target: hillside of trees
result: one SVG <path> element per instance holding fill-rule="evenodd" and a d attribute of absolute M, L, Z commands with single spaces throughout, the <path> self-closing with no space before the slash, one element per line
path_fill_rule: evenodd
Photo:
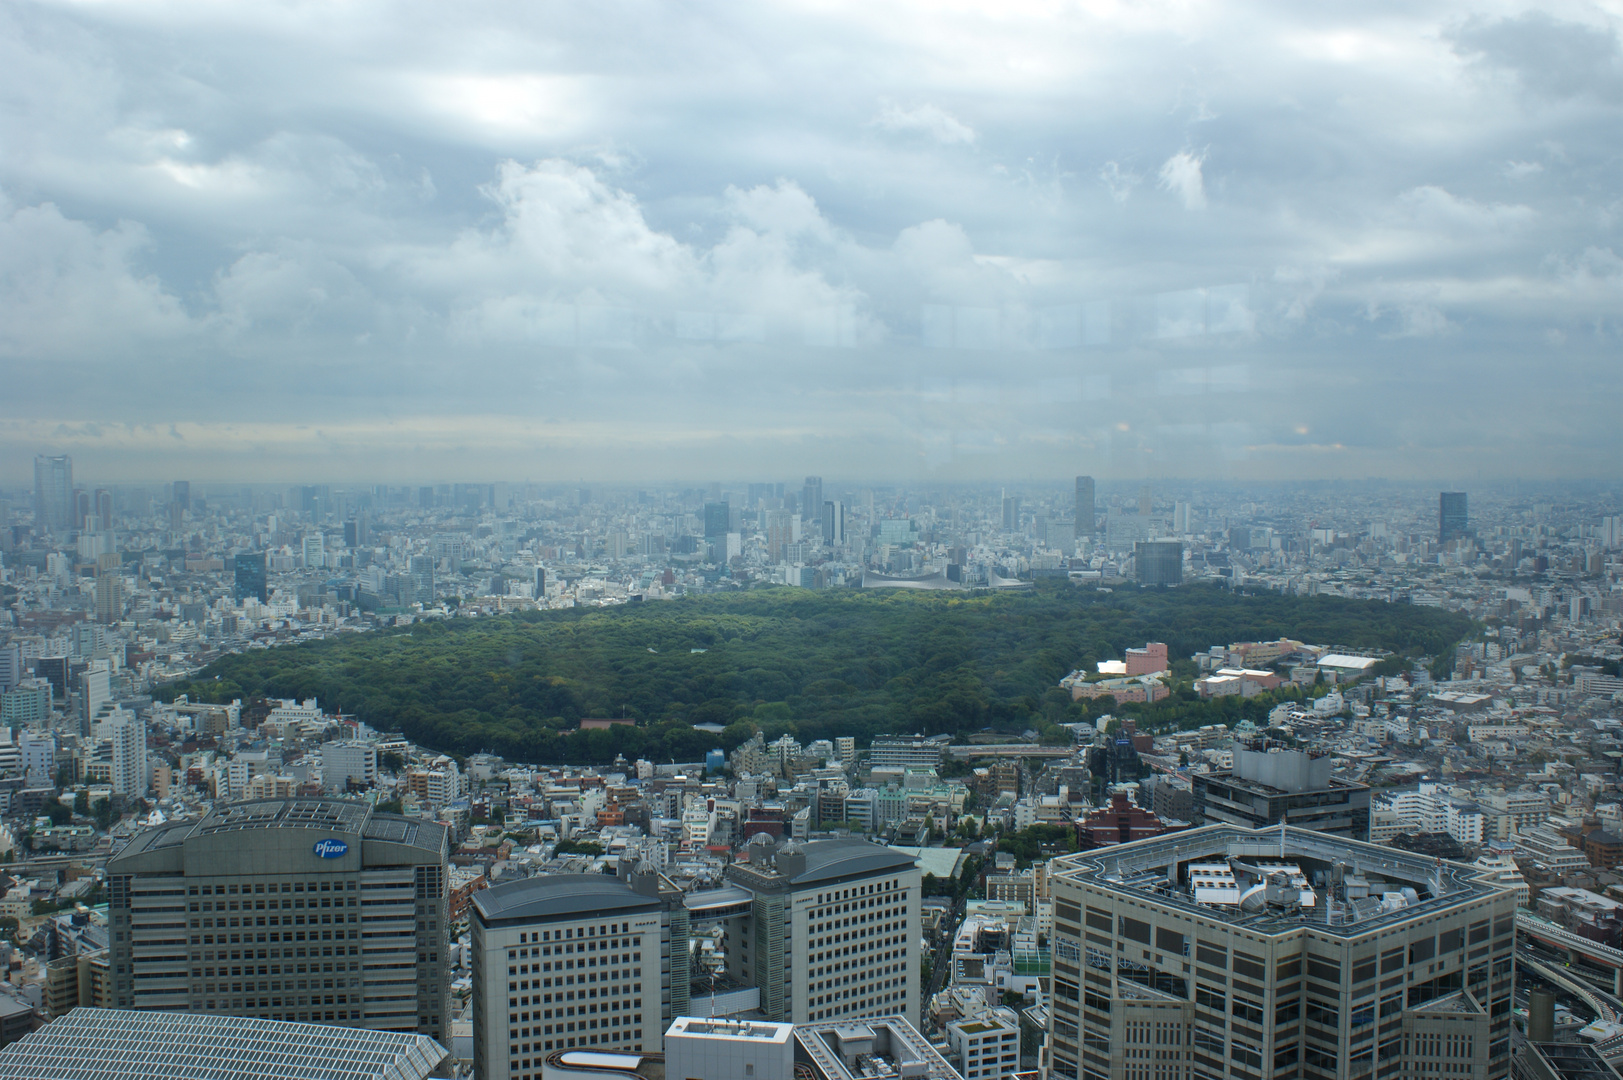
<path fill-rule="evenodd" d="M 1153 640 L 1167 642 L 1173 659 L 1234 641 L 1290 637 L 1309 642 L 1414 655 L 1439 655 L 1473 629 L 1468 618 L 1438 609 L 1327 597 L 1248 596 L 1210 587 L 1105 592 L 1046 582 L 1032 592 L 968 597 L 923 593 L 766 589 L 653 603 L 442 621 L 224 657 L 161 695 L 202 700 L 318 697 L 323 704 L 434 749 L 463 755 L 484 750 L 535 763 L 602 763 L 619 754 L 691 761 L 719 743 L 729 749 L 761 728 L 770 738 L 787 731 L 804 741 L 852 734 L 862 744 L 879 733 L 1040 732 L 1064 737 L 1055 724 L 1089 718 L 1088 703 L 1074 703 L 1055 684 L 1069 672 Z M 1241 702 L 1200 703 L 1185 689 L 1171 702 L 1126 711 L 1189 727 L 1247 709 Z M 637 727 L 574 731 L 582 717 L 635 718 Z M 703 721 L 728 726 L 721 739 L 690 727 Z"/>

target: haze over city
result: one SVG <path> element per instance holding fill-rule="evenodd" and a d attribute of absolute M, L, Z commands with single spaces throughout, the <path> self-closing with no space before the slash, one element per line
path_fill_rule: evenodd
<path fill-rule="evenodd" d="M 663 482 L 819 472 L 866 481 L 1180 477 L 1249 480 L 1375 477 L 1435 480 L 1606 476 L 1619 452 L 1617 182 L 1609 163 L 1620 102 L 1616 17 L 1600 5 L 1418 4 L 789 5 L 709 10 L 611 3 L 572 8 L 17 3 L 0 11 L 0 362 L 7 374 L 0 454 L 5 481 L 26 486 L 34 453 L 66 453 L 98 481 Z"/>

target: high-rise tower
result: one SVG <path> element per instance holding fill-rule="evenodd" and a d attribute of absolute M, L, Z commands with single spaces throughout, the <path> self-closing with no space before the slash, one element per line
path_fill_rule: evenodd
<path fill-rule="evenodd" d="M 1463 492 L 1441 492 L 1439 498 L 1439 542 L 1445 544 L 1466 534 L 1468 530 L 1468 513 L 1467 494 Z"/>
<path fill-rule="evenodd" d="M 66 455 L 52 456 L 38 455 L 35 459 L 35 530 L 64 534 L 73 530 L 73 486 L 71 457 Z"/>
<path fill-rule="evenodd" d="M 1095 479 L 1090 476 L 1077 476 L 1075 482 L 1075 534 L 1077 538 L 1089 537 L 1094 534 L 1096 521 L 1095 512 Z"/>
<path fill-rule="evenodd" d="M 803 487 L 800 508 L 805 533 L 813 533 L 818 527 L 823 509 L 823 484 L 821 476 L 807 476 Z"/>

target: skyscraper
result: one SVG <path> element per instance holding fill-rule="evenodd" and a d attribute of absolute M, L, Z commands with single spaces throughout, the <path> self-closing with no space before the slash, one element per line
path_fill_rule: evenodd
<path fill-rule="evenodd" d="M 68 455 L 53 456 L 37 455 L 34 466 L 34 506 L 36 531 L 65 534 L 73 530 L 73 494 L 72 461 Z"/>
<path fill-rule="evenodd" d="M 1445 544 L 1466 535 L 1468 528 L 1467 494 L 1463 492 L 1441 492 L 1439 498 L 1439 542 Z"/>
<path fill-rule="evenodd" d="M 817 476 L 807 476 L 802 490 L 799 508 L 801 513 L 804 531 L 815 535 L 824 502 L 822 477 Z"/>
<path fill-rule="evenodd" d="M 837 501 L 827 501 L 822 504 L 822 535 L 825 542 L 831 544 L 843 544 L 846 538 L 845 509 L 843 502 Z"/>
<path fill-rule="evenodd" d="M 1134 545 L 1135 580 L 1141 585 L 1177 585 L 1183 582 L 1183 545 L 1181 541 L 1137 541 Z"/>
<path fill-rule="evenodd" d="M 1048 865 L 1054 908 L 1052 990 L 1048 1037 L 1051 1076 L 1103 1080 L 1186 1077 L 1359 1077 L 1439 1075 L 1509 1077 L 1516 893 L 1487 880 L 1476 868 L 1293 827 L 1256 830 L 1220 825 L 1057 858 Z"/>
<path fill-rule="evenodd" d="M 727 955 L 733 976 L 760 989 L 760 1009 L 770 1020 L 798 1023 L 898 1014 L 918 1015 L 918 942 L 920 934 L 921 874 L 912 856 L 858 840 L 790 841 L 773 853 L 765 833 L 752 839 L 750 863 L 735 863 L 725 871 L 728 883 L 748 891 L 754 897 L 735 942 L 728 941 Z"/>
<path fill-rule="evenodd" d="M 1078 539 L 1094 535 L 1096 522 L 1095 495 L 1095 482 L 1092 476 L 1077 476 L 1075 482 L 1075 535 Z"/>
<path fill-rule="evenodd" d="M 102 488 L 95 491 L 93 512 L 96 517 L 96 528 L 104 532 L 112 530 L 113 506 L 112 494 L 108 489 Z"/>
<path fill-rule="evenodd" d="M 769 559 L 775 562 L 784 562 L 788 545 L 795 541 L 793 522 L 796 515 L 787 510 L 769 510 L 766 515 L 767 550 Z"/>
<path fill-rule="evenodd" d="M 147 748 L 147 727 L 145 722 L 132 714 L 125 713 L 111 724 L 112 760 L 112 789 L 114 794 L 132 799 L 145 796 L 149 782 Z"/>
<path fill-rule="evenodd" d="M 665 1026 L 688 1010 L 690 988 L 688 914 L 679 889 L 644 862 L 632 871 L 624 859 L 620 878 L 598 874 L 544 874 L 501 884 L 474 894 L 470 906 L 474 1073 L 483 1080 L 540 1077 L 542 1061 L 557 1050 L 598 1047 L 626 1051 L 658 1051 Z"/>
<path fill-rule="evenodd" d="M 106 864 L 115 1007 L 224 1014 L 430 1035 L 444 1042 L 447 1025 L 447 827 L 433 821 L 376 813 L 365 801 L 298 798 L 217 804 L 203 820 L 172 822 L 143 831 Z"/>
<path fill-rule="evenodd" d="M 266 556 L 264 552 L 243 552 L 234 556 L 234 596 L 239 602 L 251 596 L 264 604 L 268 599 L 266 564 Z"/>
<path fill-rule="evenodd" d="M 177 480 L 172 483 L 172 501 L 179 504 L 183 510 L 191 510 L 191 504 L 189 486 L 189 481 Z"/>
<path fill-rule="evenodd" d="M 94 593 L 96 616 L 97 620 L 104 623 L 118 622 L 123 616 L 122 572 L 118 569 L 100 569 L 95 580 Z"/>
<path fill-rule="evenodd" d="M 1002 530 L 1006 532 L 1012 532 L 1018 529 L 1020 517 L 1020 502 L 1018 497 L 1007 496 L 1005 488 L 1001 506 L 1001 516 Z"/>
<path fill-rule="evenodd" d="M 704 534 L 707 539 L 726 535 L 730 530 L 730 505 L 725 502 L 707 502 L 703 507 Z"/>

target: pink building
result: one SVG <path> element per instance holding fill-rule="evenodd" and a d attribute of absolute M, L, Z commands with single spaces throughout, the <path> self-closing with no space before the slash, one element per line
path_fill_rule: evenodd
<path fill-rule="evenodd" d="M 1159 673 L 1168 670 L 1168 646 L 1164 643 L 1149 642 L 1143 649 L 1128 648 L 1125 652 L 1126 673 L 1129 677 Z"/>

